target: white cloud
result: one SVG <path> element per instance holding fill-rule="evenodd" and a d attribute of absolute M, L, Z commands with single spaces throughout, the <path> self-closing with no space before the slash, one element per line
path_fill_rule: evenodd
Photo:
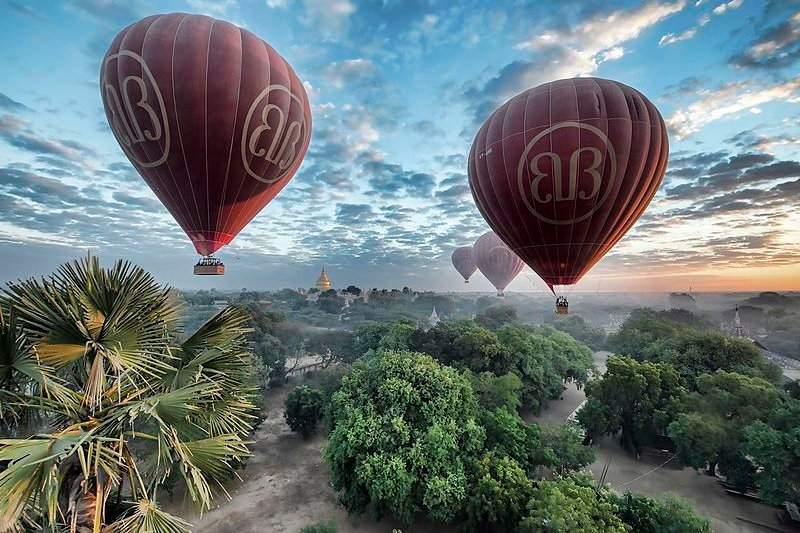
<path fill-rule="evenodd" d="M 767 39 L 757 43 L 752 46 L 747 50 L 746 54 L 756 61 L 772 55 L 793 42 L 800 40 L 800 11 L 789 19 L 785 31 L 781 32 L 776 32 L 773 38 Z"/>
<path fill-rule="evenodd" d="M 289 3 L 289 0 L 266 0 L 266 3 L 267 7 L 272 9 L 276 8 L 280 8 L 287 7 Z"/>
<path fill-rule="evenodd" d="M 728 10 L 738 9 L 743 3 L 743 0 L 730 0 L 730 1 L 722 3 L 713 9 L 713 14 L 720 15 L 724 13 Z"/>
<path fill-rule="evenodd" d="M 357 84 L 374 77 L 377 73 L 377 67 L 371 60 L 362 58 L 356 58 L 330 63 L 323 71 L 323 77 L 334 87 L 341 88 L 347 85 Z"/>
<path fill-rule="evenodd" d="M 589 19 L 564 31 L 542 33 L 516 45 L 517 49 L 553 54 L 553 60 L 550 64 L 550 72 L 545 73 L 539 72 L 537 77 L 542 81 L 577 75 L 589 75 L 594 73 L 602 62 L 621 58 L 625 54 L 621 44 L 639 37 L 642 32 L 669 16 L 682 10 L 686 4 L 685 0 L 664 3 L 651 1 L 630 10 L 621 10 Z"/>
<path fill-rule="evenodd" d="M 304 0 L 302 13 L 300 19 L 306 26 L 315 28 L 320 38 L 324 41 L 336 41 L 343 37 L 348 29 L 350 16 L 357 10 L 356 6 L 349 0 Z"/>
<path fill-rule="evenodd" d="M 695 133 L 705 126 L 716 121 L 736 116 L 740 113 L 770 102 L 781 101 L 793 103 L 800 103 L 800 77 L 767 86 L 757 86 L 754 80 L 727 84 L 715 90 L 705 90 L 698 92 L 700 99 L 684 108 L 679 109 L 667 119 L 667 124 L 678 139 L 683 139 Z"/>
<path fill-rule="evenodd" d="M 659 46 L 665 46 L 679 42 L 691 39 L 696 35 L 697 29 L 695 28 L 691 28 L 679 34 L 669 33 L 663 35 L 659 41 Z"/>

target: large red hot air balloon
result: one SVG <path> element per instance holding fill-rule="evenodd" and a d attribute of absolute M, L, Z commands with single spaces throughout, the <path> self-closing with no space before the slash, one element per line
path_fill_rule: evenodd
<path fill-rule="evenodd" d="M 596 78 L 575 78 L 544 84 L 517 95 L 497 109 L 479 130 L 471 148 L 468 164 L 469 183 L 478 209 L 491 227 L 549 286 L 574 284 L 613 247 L 633 225 L 653 198 L 665 172 L 668 156 L 668 137 L 663 119 L 652 103 L 635 89 L 614 81 Z"/>
<path fill-rule="evenodd" d="M 505 289 L 524 267 L 524 262 L 513 252 L 506 245 L 495 233 L 490 231 L 478 238 L 474 244 L 473 248 L 478 269 L 492 284 L 497 290 L 497 296 L 504 296 Z"/>
<path fill-rule="evenodd" d="M 469 279 L 477 269 L 477 267 L 472 246 L 462 246 L 454 250 L 451 257 L 452 262 L 455 268 L 464 279 L 464 283 L 469 283 Z"/>
<path fill-rule="evenodd" d="M 178 13 L 150 16 L 122 30 L 113 41 L 103 61 L 99 80 L 107 119 L 116 138 L 127 157 L 190 238 L 199 254 L 207 257 L 231 241 L 248 222 L 267 205 L 297 172 L 309 145 L 311 133 L 311 112 L 304 86 L 290 66 L 271 46 L 251 33 L 230 23 L 205 16 Z M 206 259 L 202 264 L 213 267 L 216 261 Z M 212 273 L 215 269 L 200 269 L 199 273 Z"/>

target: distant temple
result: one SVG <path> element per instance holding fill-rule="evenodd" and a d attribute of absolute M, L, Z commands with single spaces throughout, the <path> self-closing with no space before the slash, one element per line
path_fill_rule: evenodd
<path fill-rule="evenodd" d="M 315 287 L 321 292 L 326 291 L 331 289 L 331 285 L 330 280 L 327 275 L 325 271 L 324 267 L 323 267 L 320 275 L 316 283 Z"/>
<path fill-rule="evenodd" d="M 440 319 L 436 311 L 435 307 L 434 307 L 431 314 L 428 319 L 428 321 L 431 327 L 435 327 L 440 321 Z"/>

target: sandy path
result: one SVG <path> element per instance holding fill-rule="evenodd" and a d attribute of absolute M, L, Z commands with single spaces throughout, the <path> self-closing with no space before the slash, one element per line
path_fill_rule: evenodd
<path fill-rule="evenodd" d="M 321 455 L 326 441 L 322 433 L 306 441 L 290 431 L 283 418 L 283 404 L 292 385 L 268 391 L 266 398 L 266 418 L 252 440 L 257 442 L 250 447 L 254 454 L 240 473 L 242 480 L 232 480 L 226 487 L 233 499 L 229 501 L 220 498 L 216 508 L 200 517 L 179 503 L 166 506 L 194 524 L 194 532 L 225 532 L 248 533 L 278 532 L 297 533 L 302 527 L 324 519 L 336 518 L 340 533 L 391 533 L 394 528 L 402 528 L 401 524 L 385 519 L 377 523 L 368 515 L 354 519 L 348 517 L 346 511 L 337 505 L 335 495 L 331 487 L 328 468 Z M 413 528 L 403 528 L 405 532 L 434 533 L 448 533 L 456 530 L 415 521 Z"/>

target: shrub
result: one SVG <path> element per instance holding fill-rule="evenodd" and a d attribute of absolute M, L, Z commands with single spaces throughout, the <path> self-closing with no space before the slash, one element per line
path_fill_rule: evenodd
<path fill-rule="evenodd" d="M 318 423 L 322 416 L 323 412 L 323 394 L 318 390 L 309 388 L 308 386 L 302 385 L 291 391 L 287 397 L 285 404 L 285 410 L 284 417 L 288 425 L 292 431 L 300 433 L 304 439 L 315 433 L 317 428 Z"/>

